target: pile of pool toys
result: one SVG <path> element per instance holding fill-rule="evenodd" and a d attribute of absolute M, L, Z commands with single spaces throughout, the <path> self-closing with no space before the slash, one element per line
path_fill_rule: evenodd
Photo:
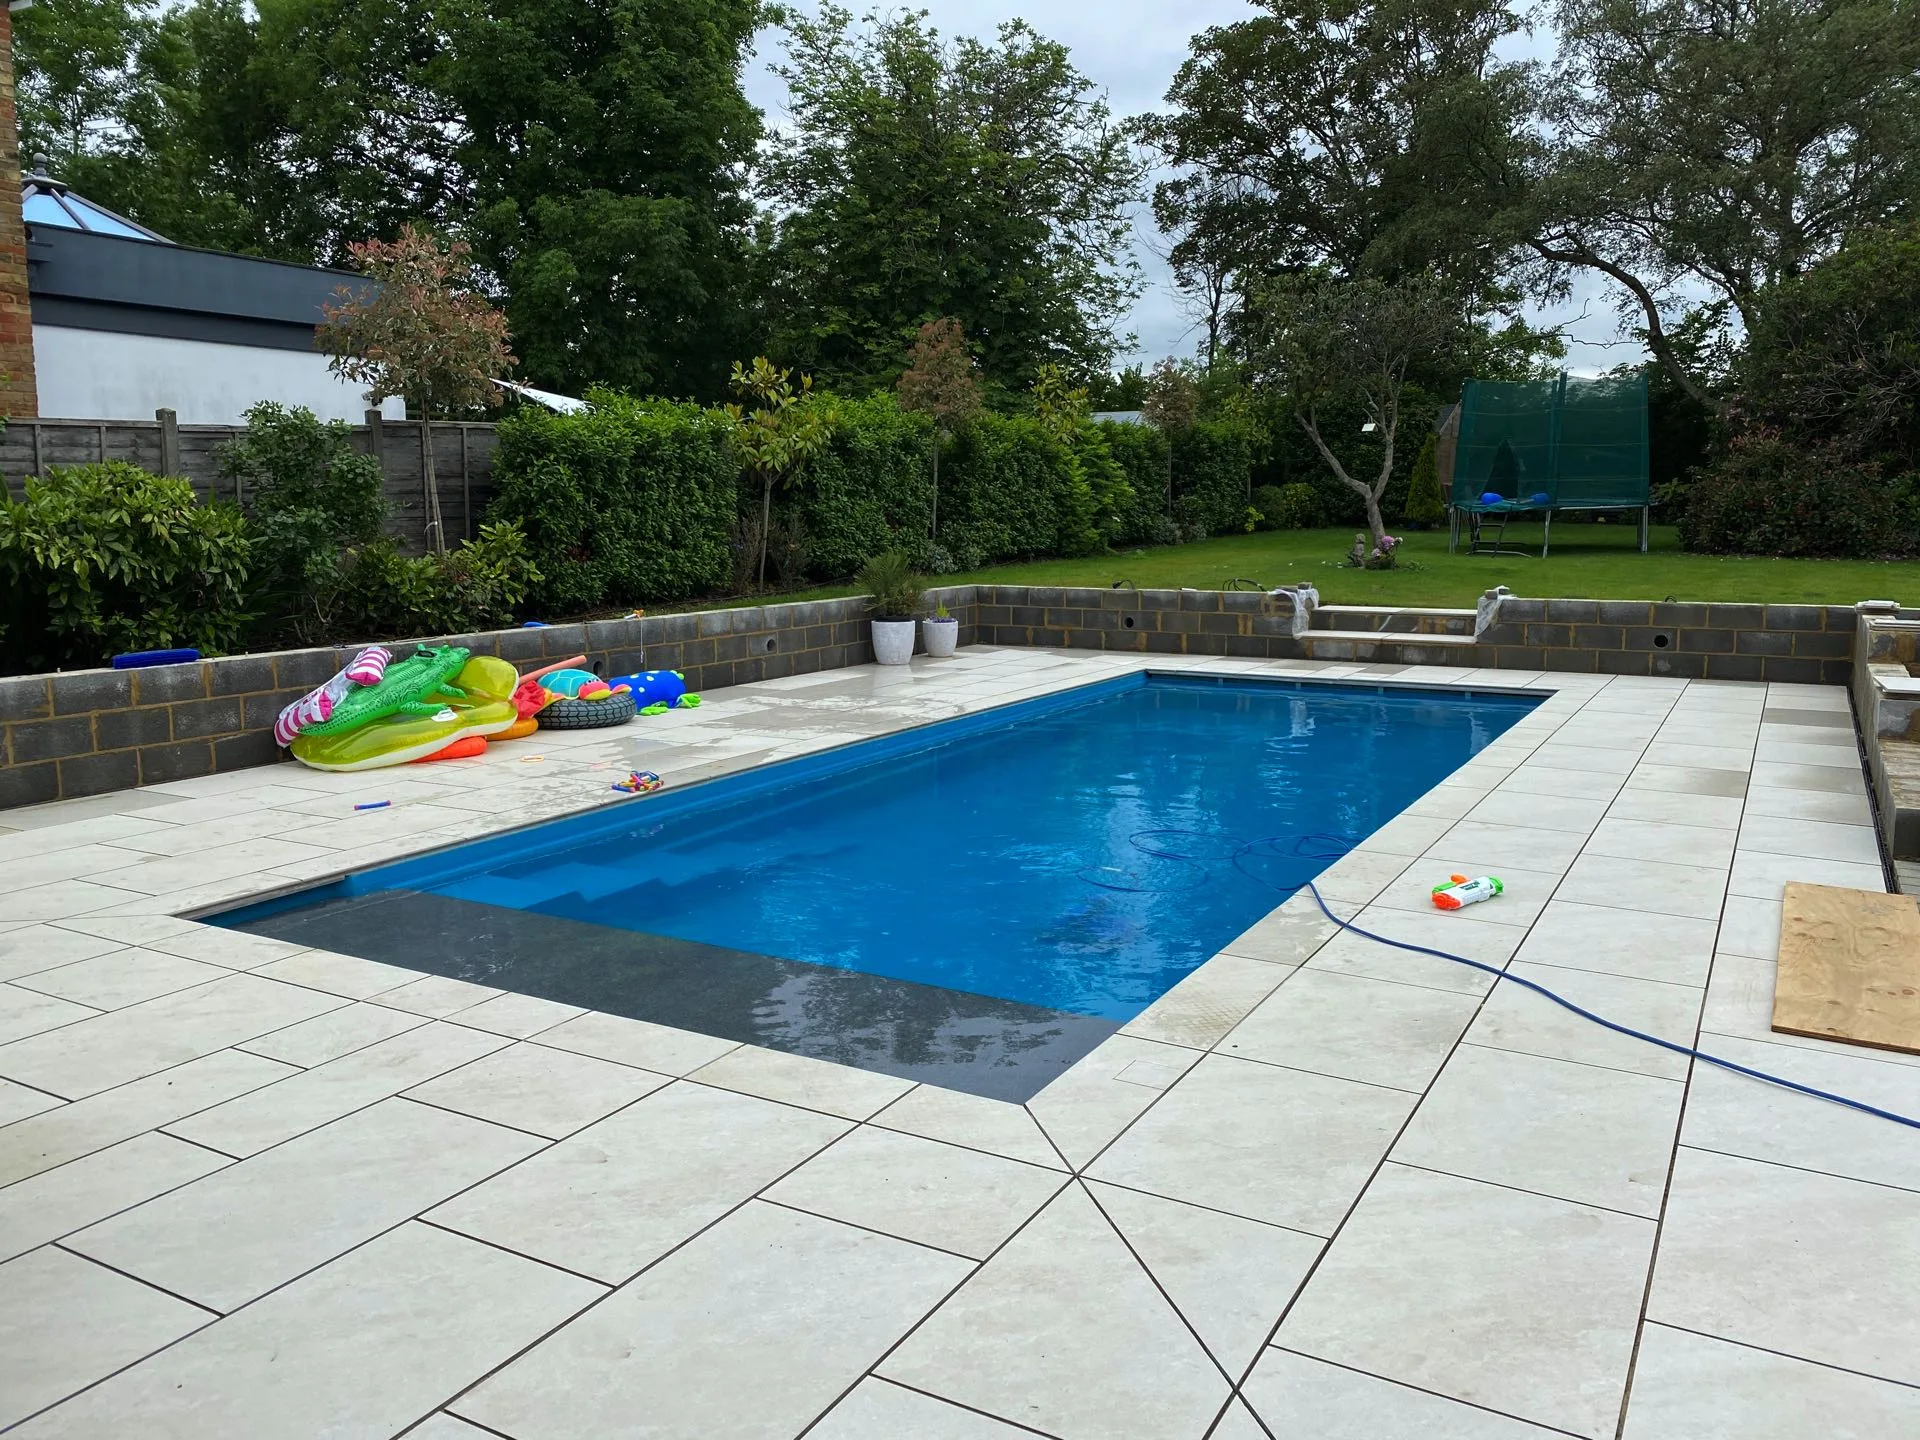
<path fill-rule="evenodd" d="M 640 795 L 653 793 L 662 788 L 664 782 L 657 773 L 649 771 L 634 771 L 621 780 L 614 782 L 610 788 L 626 793 Z"/>
<path fill-rule="evenodd" d="M 701 697 L 687 693 L 683 677 L 673 671 L 645 672 L 608 682 L 580 667 L 586 657 L 578 656 L 520 675 L 509 662 L 456 647 L 425 646 L 397 663 L 388 649 L 376 646 L 364 649 L 339 673 L 282 711 L 274 726 L 275 739 L 304 764 L 320 770 L 355 771 L 415 762 L 467 758 L 484 754 L 489 744 L 531 735 L 541 728 L 582 729 L 621 725 L 639 713 L 658 714 L 671 707 L 698 706 Z"/>

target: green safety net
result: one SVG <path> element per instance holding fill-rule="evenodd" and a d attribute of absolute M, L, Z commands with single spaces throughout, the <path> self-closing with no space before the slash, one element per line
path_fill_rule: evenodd
<path fill-rule="evenodd" d="M 1644 507 L 1649 499 L 1647 379 L 1643 371 L 1627 376 L 1580 379 L 1563 374 L 1551 380 L 1520 382 L 1468 381 L 1463 394 L 1451 487 L 1452 504 L 1462 510 L 1564 510 Z"/>

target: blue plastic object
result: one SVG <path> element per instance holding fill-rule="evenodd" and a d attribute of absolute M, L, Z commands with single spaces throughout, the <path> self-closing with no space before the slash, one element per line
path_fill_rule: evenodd
<path fill-rule="evenodd" d="M 609 682 L 612 687 L 626 686 L 631 690 L 636 708 L 640 709 L 658 703 L 674 706 L 687 692 L 686 682 L 680 672 L 670 670 L 642 672 L 612 678 Z"/>
<path fill-rule="evenodd" d="M 111 657 L 110 666 L 117 670 L 134 669 L 196 661 L 202 658 L 199 650 L 190 648 L 181 648 L 138 652 L 129 652 Z"/>

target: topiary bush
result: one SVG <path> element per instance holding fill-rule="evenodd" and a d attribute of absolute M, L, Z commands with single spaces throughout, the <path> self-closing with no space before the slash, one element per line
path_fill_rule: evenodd
<path fill-rule="evenodd" d="M 46 476 L 27 479 L 23 501 L 0 501 L 0 662 L 13 673 L 102 664 L 116 652 L 185 646 L 217 653 L 236 646 L 245 625 L 250 549 L 242 514 L 231 505 L 198 502 L 188 480 L 155 476 L 125 461 L 52 468 Z"/>
<path fill-rule="evenodd" d="M 1895 558 L 1920 552 L 1913 479 L 1894 480 L 1831 449 L 1815 449 L 1793 444 L 1774 431 L 1755 429 L 1732 437 L 1722 454 L 1696 474 L 1678 527 L 1685 549 L 1713 553 L 1792 557 Z"/>
<path fill-rule="evenodd" d="M 728 584 L 740 469 L 732 444 L 733 423 L 725 413 L 685 403 L 637 400 L 607 390 L 592 390 L 590 410 L 566 416 L 528 406 L 501 420 L 494 466 L 501 485 L 489 517 L 519 523 L 541 576 L 531 592 L 532 603 L 550 613 L 576 613 L 598 607 L 711 593 Z"/>
<path fill-rule="evenodd" d="M 827 450 L 810 461 L 785 499 L 776 503 L 776 532 L 804 537 L 803 574 L 838 581 L 854 575 L 866 558 L 900 546 L 922 564 L 932 515 L 932 447 L 936 440 L 931 417 L 902 410 L 892 392 L 881 392 L 859 400 L 821 398 L 807 403 L 832 403 L 836 412 L 835 429 Z"/>
<path fill-rule="evenodd" d="M 1215 534 L 1235 533 L 1243 529 L 1250 496 L 1252 449 L 1249 436 L 1241 425 L 1220 421 L 1202 421 L 1174 432 L 1171 438 L 1175 519 L 1185 531 Z"/>
<path fill-rule="evenodd" d="M 1405 523 L 1414 528 L 1430 528 L 1441 523 L 1446 518 L 1446 498 L 1443 494 L 1436 461 L 1438 436 L 1428 433 L 1416 457 L 1411 473 L 1406 501 L 1402 512 Z"/>
<path fill-rule="evenodd" d="M 1317 528 L 1327 523 L 1318 491 L 1310 484 L 1295 483 L 1282 486 L 1261 486 L 1253 492 L 1253 507 L 1263 516 L 1258 528 L 1264 530 L 1279 530 Z"/>

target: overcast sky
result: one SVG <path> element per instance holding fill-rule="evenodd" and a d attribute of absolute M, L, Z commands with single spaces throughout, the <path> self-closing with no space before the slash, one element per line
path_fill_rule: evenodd
<path fill-rule="evenodd" d="M 1097 5 L 1070 0 L 920 0 L 943 35 L 969 34 L 990 37 L 1000 22 L 1019 14 L 1043 35 L 1069 45 L 1076 67 L 1106 92 L 1116 117 L 1159 108 L 1172 76 L 1187 55 L 1192 34 L 1250 16 L 1246 0 L 1109 0 Z M 1182 310 L 1165 264 L 1156 251 L 1165 248 L 1144 205 L 1136 218 L 1136 250 L 1149 287 L 1121 328 L 1138 336 L 1134 359 L 1146 364 L 1166 355 L 1192 355 L 1198 336 Z M 1614 310 L 1597 289 L 1572 306 L 1536 317 L 1570 325 L 1569 368 L 1591 372 L 1641 357 L 1639 345 L 1619 340 Z M 780 35 L 770 31 L 762 35 L 760 54 L 748 70 L 748 94 L 777 126 L 786 113 L 784 86 L 768 72 L 768 64 L 780 55 Z M 1539 39 L 1515 43 L 1519 50 L 1545 49 Z"/>

